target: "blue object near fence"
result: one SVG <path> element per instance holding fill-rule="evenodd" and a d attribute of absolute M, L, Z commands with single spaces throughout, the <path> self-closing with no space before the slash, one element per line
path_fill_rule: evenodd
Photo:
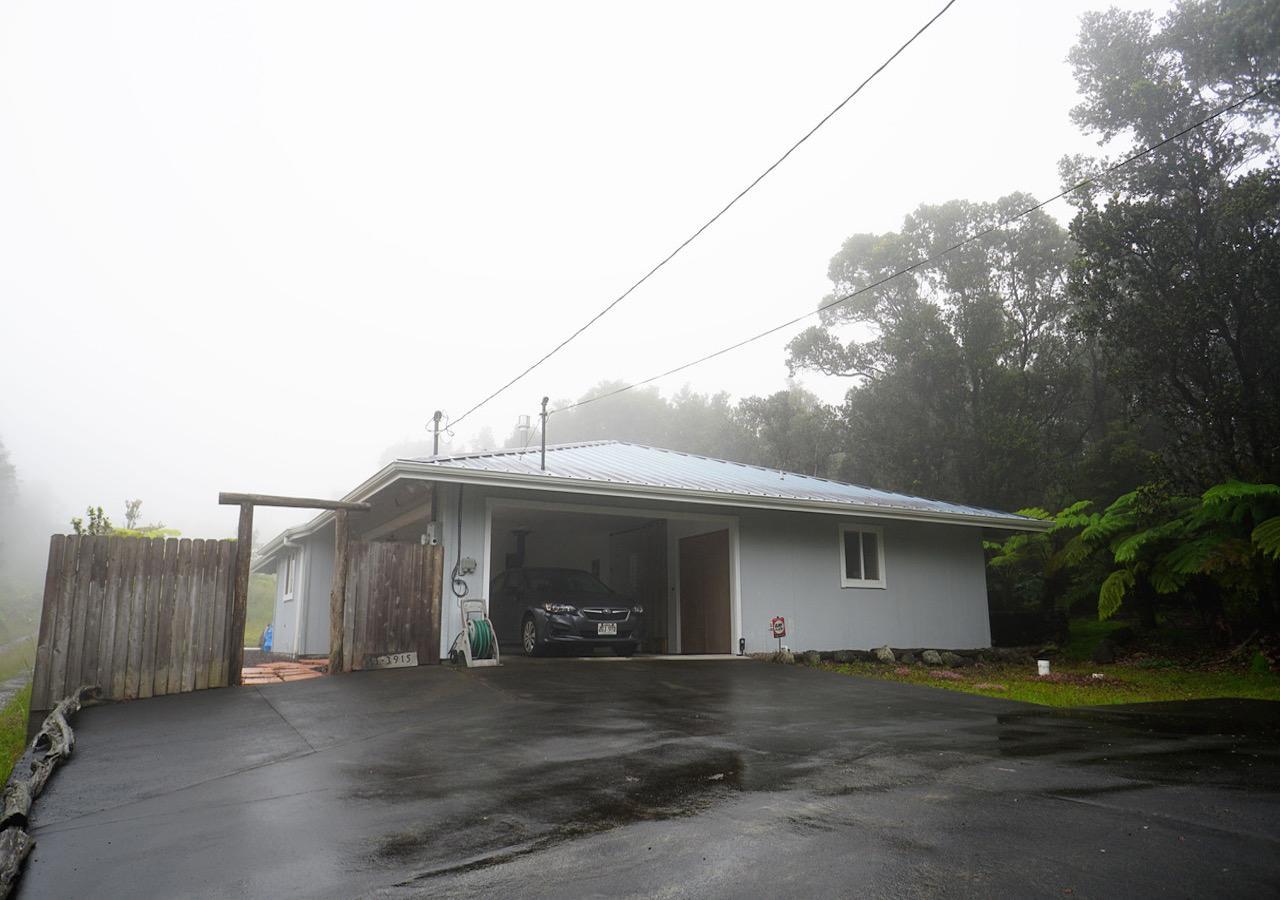
<path fill-rule="evenodd" d="M 273 629 L 271 624 L 268 624 L 264 630 L 261 643 L 261 649 L 265 652 L 271 652 L 273 641 Z"/>

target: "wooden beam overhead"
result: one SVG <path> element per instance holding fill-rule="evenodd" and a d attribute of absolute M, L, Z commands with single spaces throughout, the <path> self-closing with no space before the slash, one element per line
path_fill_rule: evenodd
<path fill-rule="evenodd" d="M 354 502 L 308 498 L 228 492 L 220 492 L 218 503 L 222 505 L 241 505 L 248 504 L 259 506 L 322 509 L 329 510 L 366 511 L 371 510 L 371 504 L 364 502 Z"/>

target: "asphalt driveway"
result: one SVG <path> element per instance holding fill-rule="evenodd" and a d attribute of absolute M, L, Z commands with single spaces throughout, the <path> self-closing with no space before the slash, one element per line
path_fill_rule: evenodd
<path fill-rule="evenodd" d="M 1061 713 L 980 697 L 756 662 L 516 659 L 499 670 L 402 669 L 262 687 L 221 690 L 88 709 L 77 715 L 77 755 L 58 774 L 36 808 L 36 846 L 19 897 L 547 895 L 784 896 L 1275 896 L 1280 889 L 1280 704 L 1224 702 Z"/>

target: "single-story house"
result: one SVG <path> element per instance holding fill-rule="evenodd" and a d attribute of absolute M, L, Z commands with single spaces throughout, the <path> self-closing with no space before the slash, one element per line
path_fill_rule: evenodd
<path fill-rule="evenodd" d="M 876 646 L 974 648 L 991 645 L 982 533 L 1043 530 L 1047 523 L 1020 515 L 900 494 L 804 475 L 618 441 L 552 445 L 541 449 L 491 451 L 393 461 L 343 498 L 371 503 L 371 509 L 348 518 L 351 539 L 442 544 L 443 566 L 438 640 L 443 656 L 462 625 L 456 595 L 487 599 L 509 567 L 564 567 L 588 571 L 645 606 L 648 625 L 644 651 L 660 653 L 729 653 L 773 650 L 772 619 L 784 617 L 787 635 L 782 643 L 797 649 L 867 648 Z M 327 511 L 267 542 L 253 562 L 254 571 L 277 573 L 274 650 L 298 655 L 327 653 L 336 514 Z"/>

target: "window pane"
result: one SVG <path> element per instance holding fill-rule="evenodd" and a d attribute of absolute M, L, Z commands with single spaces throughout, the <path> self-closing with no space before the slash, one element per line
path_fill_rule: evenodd
<path fill-rule="evenodd" d="M 869 581 L 876 581 L 880 579 L 877 535 L 873 532 L 862 532 L 862 539 L 865 579 Z"/>
<path fill-rule="evenodd" d="M 860 533 L 852 530 L 843 533 L 845 570 L 845 579 L 860 580 L 862 576 L 860 545 L 859 541 Z"/>

